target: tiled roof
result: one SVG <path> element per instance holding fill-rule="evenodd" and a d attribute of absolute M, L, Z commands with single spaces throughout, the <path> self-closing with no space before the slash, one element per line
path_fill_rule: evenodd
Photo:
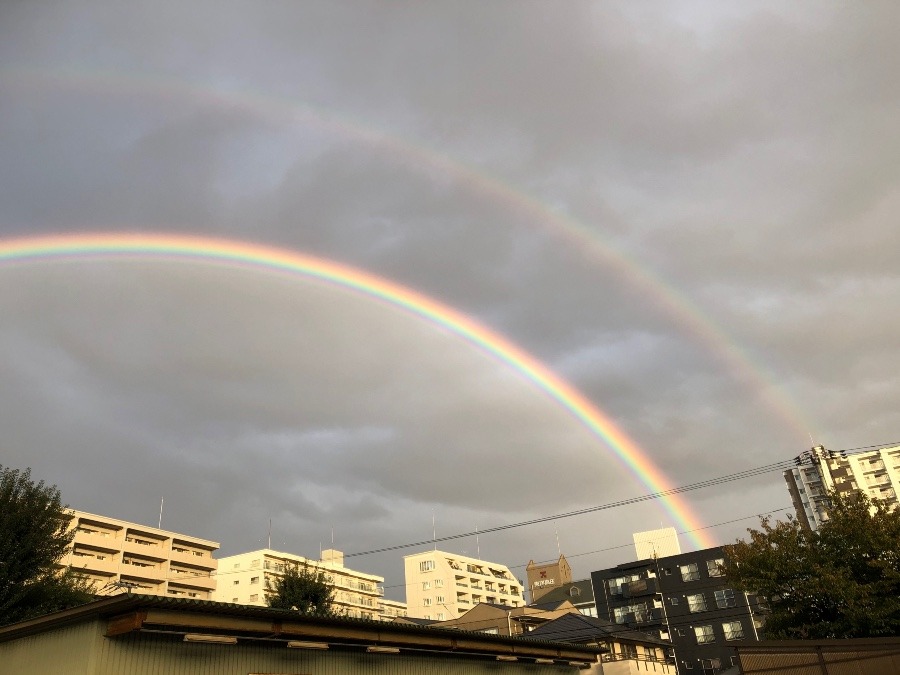
<path fill-rule="evenodd" d="M 573 644 L 584 644 L 607 640 L 611 638 L 623 641 L 668 646 L 670 643 L 659 638 L 639 631 L 626 629 L 619 625 L 606 620 L 574 613 L 570 613 L 559 617 L 544 624 L 527 633 L 527 637 L 533 639 L 540 639 Z"/>

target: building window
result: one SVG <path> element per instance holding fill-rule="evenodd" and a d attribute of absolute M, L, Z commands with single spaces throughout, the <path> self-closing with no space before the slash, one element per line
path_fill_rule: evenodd
<path fill-rule="evenodd" d="M 233 603 L 238 603 L 238 598 L 236 597 L 235 596 L 232 600 Z"/>
<path fill-rule="evenodd" d="M 701 665 L 704 670 L 718 670 L 721 666 L 721 660 L 717 658 L 711 659 L 704 659 L 701 661 Z"/>
<path fill-rule="evenodd" d="M 445 614 L 442 612 L 441 612 L 437 614 L 437 620 L 442 621 L 445 619 Z"/>
<path fill-rule="evenodd" d="M 430 598 L 424 598 L 423 601 L 423 606 L 431 606 L 432 604 L 432 599 Z"/>
<path fill-rule="evenodd" d="M 257 576 L 255 577 L 251 577 L 250 582 L 250 584 L 258 584 L 259 582 L 259 577 Z"/>
<path fill-rule="evenodd" d="M 635 574 L 608 580 L 608 585 L 610 594 L 615 595 L 623 595 L 623 586 L 627 585 L 630 582 L 639 580 L 639 576 Z"/>
<path fill-rule="evenodd" d="M 422 590 L 430 590 L 431 588 L 431 582 L 429 581 L 425 581 L 423 582 L 422 583 Z"/>
<path fill-rule="evenodd" d="M 239 580 L 234 580 L 233 583 L 234 586 L 239 585 Z"/>
<path fill-rule="evenodd" d="M 254 602 L 258 601 L 259 597 L 258 594 L 252 594 L 251 596 L 250 594 L 249 600 L 250 602 Z"/>
<path fill-rule="evenodd" d="M 726 640 L 734 640 L 743 639 L 744 635 L 742 624 L 740 621 L 729 622 L 723 623 L 723 628 Z"/>
<path fill-rule="evenodd" d="M 580 607 L 579 612 L 583 615 L 597 618 L 597 611 L 595 606 L 590 606 L 588 607 Z"/>
<path fill-rule="evenodd" d="M 712 625 L 706 625 L 694 627 L 695 636 L 698 644 L 703 644 L 713 642 L 715 638 L 714 637 Z"/>
<path fill-rule="evenodd" d="M 706 561 L 708 572 L 709 577 L 717 577 L 722 576 L 722 572 L 720 568 L 724 563 L 724 559 L 721 558 L 713 560 L 708 560 Z"/>
<path fill-rule="evenodd" d="M 696 612 L 706 611 L 707 607 L 704 594 L 687 595 L 686 598 L 689 607 L 689 611 L 693 613 Z"/>
<path fill-rule="evenodd" d="M 644 622 L 649 620 L 649 614 L 646 603 L 639 604 L 614 608 L 614 619 L 617 624 L 622 624 L 628 622 Z"/>
<path fill-rule="evenodd" d="M 419 566 L 420 572 L 426 572 L 431 571 L 435 569 L 435 560 L 427 560 L 420 562 Z"/>
<path fill-rule="evenodd" d="M 446 602 L 445 596 L 437 596 L 435 601 L 439 604 L 442 604 Z"/>
<path fill-rule="evenodd" d="M 678 597 L 672 596 L 668 599 L 670 600 L 670 604 L 674 606 L 679 604 L 679 600 Z"/>
<path fill-rule="evenodd" d="M 685 661 L 683 661 L 683 669 L 688 670 L 693 669 L 694 667 L 692 663 Z"/>
<path fill-rule="evenodd" d="M 443 579 L 436 579 L 435 578 L 434 583 L 435 588 L 441 588 L 445 585 Z"/>
<path fill-rule="evenodd" d="M 691 563 L 679 566 L 682 578 L 684 582 L 698 580 L 699 578 L 699 571 L 696 563 Z"/>
<path fill-rule="evenodd" d="M 724 589 L 722 590 L 716 590 L 714 593 L 717 607 L 720 608 L 736 607 L 736 603 L 733 589 Z"/>

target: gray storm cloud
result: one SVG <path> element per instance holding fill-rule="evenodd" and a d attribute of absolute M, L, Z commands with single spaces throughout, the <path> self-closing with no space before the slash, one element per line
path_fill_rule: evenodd
<path fill-rule="evenodd" d="M 101 2 L 3 4 L 0 14 L 0 238 L 82 231 L 151 231 L 207 235 L 279 246 L 351 265 L 412 288 L 479 320 L 567 378 L 643 448 L 676 486 L 792 457 L 814 440 L 836 448 L 898 441 L 897 373 L 900 139 L 895 122 L 899 101 L 896 3 L 678 3 L 554 5 L 538 2 L 462 6 L 448 3 L 156 3 L 148 9 Z M 609 447 L 523 376 L 438 328 L 366 299 L 309 283 L 199 265 L 83 261 L 0 266 L 0 461 L 57 483 L 72 506 L 152 523 L 165 496 L 168 526 L 221 541 L 226 554 L 260 545 L 271 517 L 279 544 L 307 556 L 335 530 L 336 546 L 350 552 L 427 539 L 434 519 L 446 535 L 636 496 L 646 489 Z M 660 505 L 647 504 L 484 537 L 481 551 L 513 566 L 555 555 L 557 534 L 578 575 L 624 560 L 631 532 L 671 523 Z M 690 493 L 688 501 L 708 525 L 790 505 L 779 475 Z M 398 553 L 347 559 L 400 583 Z M 709 537 L 723 543 L 740 535 L 751 520 L 711 528 Z M 718 337 L 703 338 L 690 311 Z"/>

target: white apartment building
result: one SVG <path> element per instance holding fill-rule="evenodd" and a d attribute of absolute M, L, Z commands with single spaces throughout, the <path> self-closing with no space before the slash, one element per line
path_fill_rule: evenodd
<path fill-rule="evenodd" d="M 267 548 L 226 557 L 219 559 L 218 583 L 212 600 L 245 605 L 267 606 L 266 595 L 266 580 L 272 582 L 285 571 L 286 567 L 307 565 L 324 572 L 327 580 L 335 589 L 333 607 L 339 613 L 349 617 L 378 620 L 383 593 L 383 577 L 345 568 L 343 564 L 343 552 L 332 549 L 322 551 L 322 560 L 316 561 L 294 554 L 276 551 Z"/>
<path fill-rule="evenodd" d="M 828 517 L 824 500 L 829 490 L 836 489 L 840 492 L 847 492 L 859 489 L 874 499 L 885 501 L 895 507 L 898 503 L 897 493 L 900 488 L 900 446 L 848 454 L 828 450 L 821 446 L 817 446 L 796 457 L 797 467 L 783 472 L 799 522 L 813 530 L 817 530 Z"/>
<path fill-rule="evenodd" d="M 409 617 L 437 620 L 455 619 L 479 603 L 489 603 L 517 607 L 525 605 L 523 584 L 504 565 L 437 550 L 404 556 L 407 611 Z"/>
<path fill-rule="evenodd" d="M 69 527 L 75 531 L 72 546 L 63 562 L 65 566 L 89 578 L 93 583 L 98 594 L 107 595 L 129 590 L 133 592 L 159 595 L 178 596 L 209 600 L 216 585 L 217 562 L 212 556 L 219 547 L 219 543 L 100 515 L 76 511 Z"/>

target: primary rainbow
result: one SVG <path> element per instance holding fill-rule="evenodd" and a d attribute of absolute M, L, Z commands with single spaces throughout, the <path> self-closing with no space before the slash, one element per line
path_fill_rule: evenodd
<path fill-rule="evenodd" d="M 363 271 L 331 261 L 283 249 L 242 242 L 194 236 L 134 233 L 79 233 L 0 240 L 0 263 L 6 263 L 61 259 L 132 257 L 192 260 L 249 267 L 295 275 L 335 285 L 393 305 L 452 333 L 516 370 L 569 412 L 607 445 L 651 493 L 665 492 L 674 486 L 640 447 L 615 425 L 613 421 L 576 389 L 535 358 L 508 340 L 453 309 L 415 291 Z M 705 532 L 703 524 L 680 494 L 664 496 L 660 501 L 682 531 L 686 532 L 699 549 L 715 545 Z"/>
<path fill-rule="evenodd" d="M 406 164 L 417 172 L 426 171 L 451 177 L 475 192 L 508 209 L 528 217 L 577 248 L 579 254 L 617 278 L 626 281 L 674 321 L 676 325 L 718 358 L 733 377 L 748 386 L 793 435 L 798 442 L 805 443 L 808 432 L 821 426 L 807 417 L 787 393 L 780 379 L 762 360 L 740 345 L 692 300 L 645 265 L 612 246 L 583 222 L 479 167 L 464 163 L 418 141 L 396 136 L 388 130 L 320 106 L 243 89 L 225 89 L 200 81 L 185 81 L 147 73 L 86 70 L 75 67 L 56 70 L 0 67 L 0 87 L 50 86 L 130 99 L 139 96 L 155 101 L 176 101 L 200 105 L 205 109 L 244 113 L 262 122 L 279 125 L 300 125 L 317 129 L 335 137 L 359 143 Z"/>

